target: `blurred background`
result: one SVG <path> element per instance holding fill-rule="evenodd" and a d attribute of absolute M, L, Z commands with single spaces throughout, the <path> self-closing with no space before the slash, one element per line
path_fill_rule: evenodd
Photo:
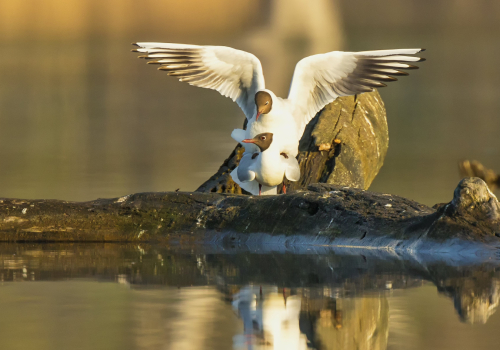
<path fill-rule="evenodd" d="M 130 43 L 137 41 L 173 42 L 230 46 L 255 53 L 262 61 L 267 87 L 286 98 L 295 63 L 304 56 L 335 50 L 362 50 L 425 47 L 427 62 L 421 63 L 421 69 L 380 91 L 387 107 L 390 142 L 386 163 L 370 189 L 401 195 L 429 205 L 450 200 L 459 179 L 457 162 L 465 158 L 478 159 L 486 166 L 500 171 L 500 64 L 500 3 L 487 0 L 308 0 L 185 0 L 181 1 L 165 0 L 64 0 L 1 0 L 0 9 L 0 197 L 47 198 L 86 200 L 146 191 L 194 190 L 214 173 L 235 146 L 229 132 L 243 124 L 244 116 L 235 103 L 216 92 L 183 84 L 137 59 Z"/>

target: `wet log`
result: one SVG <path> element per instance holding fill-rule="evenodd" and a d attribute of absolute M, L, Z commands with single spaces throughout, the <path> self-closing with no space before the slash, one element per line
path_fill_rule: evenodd
<path fill-rule="evenodd" d="M 368 189 L 383 164 L 388 147 L 388 128 L 385 108 L 378 91 L 357 95 L 339 98 L 319 112 L 307 127 L 299 144 L 299 154 L 297 158 L 301 169 L 301 179 L 297 182 L 285 181 L 286 187 L 290 190 L 306 189 L 311 183 L 327 183 L 363 189 Z M 243 148 L 238 145 L 213 176 L 198 188 L 196 192 L 201 192 L 247 194 L 231 178 L 230 173 L 238 165 L 243 153 Z M 280 187 L 277 193 L 281 193 Z"/>
<path fill-rule="evenodd" d="M 402 246 L 425 240 L 441 242 L 451 239 L 461 239 L 466 241 L 497 242 L 500 235 L 500 204 L 483 181 L 477 178 L 468 178 L 461 181 L 450 203 L 431 208 L 401 197 L 330 184 L 314 184 L 303 190 L 285 195 L 273 196 L 246 196 L 229 194 L 168 192 L 164 193 L 141 193 L 114 199 L 103 199 L 87 202 L 72 202 L 52 200 L 33 200 L 1 199 L 0 204 L 0 241 L 158 241 L 175 243 L 182 241 L 241 244 L 256 243 L 348 245 L 357 246 Z"/>

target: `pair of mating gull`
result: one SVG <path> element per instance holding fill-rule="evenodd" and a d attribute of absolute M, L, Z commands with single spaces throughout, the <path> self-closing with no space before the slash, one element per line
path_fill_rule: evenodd
<path fill-rule="evenodd" d="M 276 194 L 278 185 L 282 184 L 284 176 L 291 181 L 298 181 L 300 177 L 300 168 L 296 159 L 300 139 L 307 124 L 320 110 L 340 96 L 346 96 L 373 91 L 374 88 L 387 86 L 382 82 L 396 81 L 395 75 L 409 75 L 400 69 L 412 69 L 419 68 L 408 63 L 425 60 L 411 55 L 423 51 L 423 49 L 406 49 L 354 52 L 342 52 L 336 51 L 306 57 L 297 63 L 287 100 L 280 98 L 266 88 L 261 64 L 257 57 L 247 52 L 220 46 L 202 46 L 182 44 L 142 42 L 134 44 L 140 48 L 132 51 L 144 53 L 141 58 L 150 59 L 149 64 L 160 64 L 159 70 L 163 70 L 182 81 L 192 85 L 216 90 L 237 103 L 246 115 L 247 121 L 247 130 L 236 129 L 231 133 L 232 138 L 244 146 L 245 151 L 238 167 L 232 171 L 231 176 L 240 187 L 253 194 Z"/>

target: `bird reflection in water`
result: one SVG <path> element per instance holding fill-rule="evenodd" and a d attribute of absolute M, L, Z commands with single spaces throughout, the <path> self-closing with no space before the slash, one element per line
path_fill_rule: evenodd
<path fill-rule="evenodd" d="M 361 297 L 344 297 L 329 288 L 309 289 L 279 289 L 274 286 L 246 286 L 233 296 L 233 308 L 243 321 L 244 329 L 243 334 L 238 335 L 233 338 L 233 346 L 234 350 L 283 349 L 313 349 L 317 350 L 328 349 L 374 349 L 381 350 L 387 348 L 389 329 L 389 309 L 386 296 L 383 294 Z"/>
<path fill-rule="evenodd" d="M 306 344 L 308 343 L 306 335 L 301 333 L 299 325 L 299 317 L 301 309 L 301 298 L 297 295 L 287 295 L 284 288 L 282 293 L 278 293 L 278 288 L 273 286 L 246 286 L 233 296 L 233 308 L 239 315 L 243 321 L 244 327 L 244 335 L 236 335 L 233 339 L 233 346 L 235 350 L 252 349 L 300 350 L 312 349 Z"/>

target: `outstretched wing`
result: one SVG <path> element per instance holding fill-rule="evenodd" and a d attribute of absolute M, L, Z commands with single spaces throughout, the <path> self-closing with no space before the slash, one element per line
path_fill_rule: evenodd
<path fill-rule="evenodd" d="M 419 68 L 408 63 L 423 61 L 424 59 L 410 55 L 423 51 L 423 49 L 399 49 L 397 50 L 388 50 L 357 52 L 341 52 L 337 51 L 310 56 L 299 61 L 296 66 L 288 98 L 293 106 L 293 113 L 301 135 L 308 122 L 326 105 L 332 102 L 338 97 L 358 94 L 371 91 L 375 88 L 387 86 L 382 82 L 388 82 L 398 80 L 392 76 L 409 75 L 400 69 L 414 69 Z"/>
<path fill-rule="evenodd" d="M 225 96 L 230 98 L 238 104 L 249 120 L 256 114 L 254 98 L 256 92 L 265 88 L 265 84 L 261 64 L 257 57 L 247 52 L 221 46 L 202 46 L 181 44 L 140 42 L 134 44 L 140 47 L 132 51 L 146 54 L 138 57 L 150 60 L 147 64 L 160 64 L 159 70 L 163 70 L 179 79 L 192 85 L 216 90 Z"/>
<path fill-rule="evenodd" d="M 282 160 L 285 164 L 285 175 L 288 180 L 293 181 L 298 181 L 300 178 L 300 167 L 298 162 L 296 158 L 294 157 L 290 157 L 287 159 L 282 158 Z"/>

